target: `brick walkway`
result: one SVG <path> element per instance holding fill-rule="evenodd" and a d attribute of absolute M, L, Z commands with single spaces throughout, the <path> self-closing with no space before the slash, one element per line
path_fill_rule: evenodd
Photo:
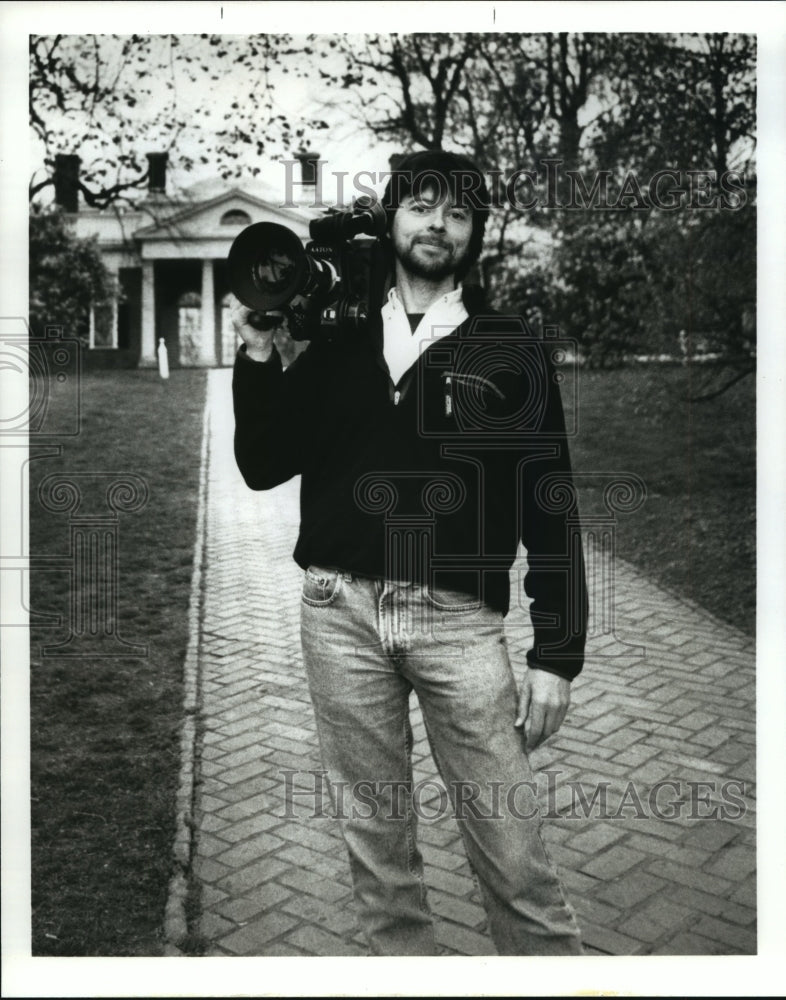
<path fill-rule="evenodd" d="M 755 803 L 754 656 L 752 639 L 650 584 L 626 563 L 616 563 L 616 635 L 645 652 L 637 656 L 610 635 L 595 637 L 585 671 L 573 686 L 572 708 L 560 733 L 532 757 L 541 772 L 546 839 L 578 914 L 589 954 L 755 954 Z M 298 523 L 298 482 L 256 495 L 244 487 L 233 460 L 230 371 L 210 372 L 211 423 L 198 687 L 200 706 L 192 877 L 200 897 L 199 931 L 209 955 L 278 956 L 366 954 L 353 910 L 348 869 L 336 823 L 328 818 L 309 818 L 307 808 L 288 808 L 284 772 L 300 772 L 294 787 L 305 790 L 320 762 L 299 647 L 299 570 L 290 558 Z M 495 954 L 454 819 L 446 815 L 421 823 L 420 835 L 432 905 L 444 954 L 485 955 Z M 416 782 L 435 774 L 415 702 Z M 528 642 L 524 615 L 509 620 L 511 648 L 523 654 Z"/>

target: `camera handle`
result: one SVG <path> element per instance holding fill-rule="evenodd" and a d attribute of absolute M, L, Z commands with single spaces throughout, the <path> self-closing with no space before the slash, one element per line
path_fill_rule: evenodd
<path fill-rule="evenodd" d="M 248 324 L 255 329 L 261 332 L 267 332 L 275 329 L 282 324 L 283 316 L 281 313 L 270 313 L 254 310 L 249 313 L 247 320 Z"/>
<path fill-rule="evenodd" d="M 362 234 L 379 237 L 386 233 L 387 219 L 385 211 L 381 204 L 370 197 L 363 196 L 355 201 L 351 212 L 336 212 L 310 222 L 309 229 L 312 240 L 318 243 L 333 245 Z"/>

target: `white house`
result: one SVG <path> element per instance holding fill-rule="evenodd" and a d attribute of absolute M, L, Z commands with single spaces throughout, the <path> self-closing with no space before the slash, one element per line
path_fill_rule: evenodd
<path fill-rule="evenodd" d="M 78 158 L 58 157 L 66 163 L 66 182 L 55 186 L 62 209 L 73 219 L 76 234 L 81 237 L 96 235 L 105 263 L 117 279 L 118 297 L 111 310 L 94 310 L 90 320 L 89 363 L 93 367 L 155 366 L 158 341 L 163 337 L 172 367 L 231 365 L 238 345 L 228 315 L 229 282 L 227 256 L 234 238 L 249 224 L 264 221 L 282 223 L 307 242 L 309 221 L 321 213 L 315 208 L 285 206 L 284 190 L 251 179 L 246 182 L 205 181 L 170 197 L 166 191 L 166 154 L 150 154 L 150 185 L 146 197 L 132 208 L 95 209 L 78 205 L 78 187 L 67 183 L 68 174 L 77 176 Z M 306 207 L 313 200 L 308 156 L 304 163 L 300 193 L 289 201 Z"/>

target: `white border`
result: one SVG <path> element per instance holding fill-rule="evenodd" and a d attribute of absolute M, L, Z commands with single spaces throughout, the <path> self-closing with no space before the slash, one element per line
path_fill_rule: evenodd
<path fill-rule="evenodd" d="M 296 31 L 305 24 L 312 32 L 517 30 L 680 31 L 732 30 L 759 33 L 760 350 L 758 383 L 759 527 L 759 691 L 760 953 L 758 957 L 531 959 L 29 959 L 30 916 L 20 903 L 29 887 L 29 855 L 19 863 L 12 847 L 30 840 L 25 782 L 28 764 L 26 638 L 18 628 L 2 636 L 3 842 L 3 996 L 310 995 L 551 995 L 615 991 L 667 995 L 778 995 L 782 992 L 785 872 L 786 806 L 781 787 L 786 751 L 786 675 L 783 632 L 785 535 L 783 430 L 786 426 L 784 318 L 786 314 L 783 185 L 786 172 L 784 105 L 786 53 L 786 7 L 781 3 L 432 3 L 319 3 L 121 3 L 5 3 L 0 10 L 0 65 L 2 69 L 2 177 L 0 181 L 0 316 L 24 315 L 26 307 L 27 162 L 26 35 L 31 31 L 79 33 L 123 32 L 210 31 L 242 34 L 253 31 Z"/>

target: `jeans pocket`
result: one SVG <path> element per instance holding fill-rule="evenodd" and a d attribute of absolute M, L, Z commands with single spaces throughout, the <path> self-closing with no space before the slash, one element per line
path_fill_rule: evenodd
<path fill-rule="evenodd" d="M 330 606 L 336 599 L 340 593 L 342 581 L 342 574 L 336 570 L 311 565 L 305 570 L 302 589 L 302 600 L 305 604 L 315 607 Z"/>
<path fill-rule="evenodd" d="M 483 605 L 480 599 L 464 592 L 443 588 L 433 588 L 425 587 L 424 591 L 427 602 L 438 611 L 450 613 L 467 614 L 478 611 Z"/>

